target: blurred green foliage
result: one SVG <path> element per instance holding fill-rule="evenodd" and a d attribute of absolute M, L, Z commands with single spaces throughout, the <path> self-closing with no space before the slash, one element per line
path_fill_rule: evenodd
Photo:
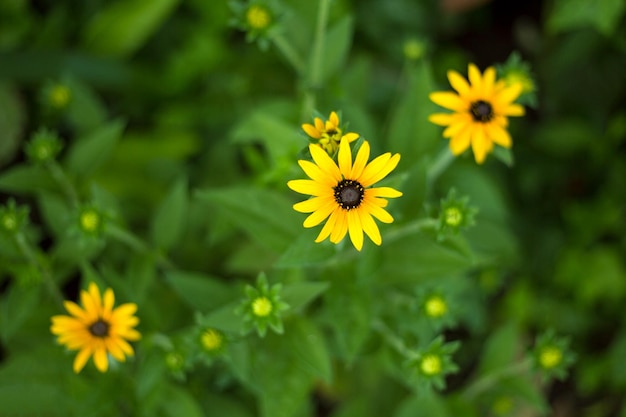
<path fill-rule="evenodd" d="M 626 7 L 623 0 L 494 1 L 456 14 L 436 2 L 421 0 L 218 1 L 192 0 L 5 0 L 0 3 L 0 377 L 0 416 L 213 416 L 332 417 L 407 416 L 626 416 L 625 392 L 626 212 Z M 401 153 L 400 166 L 384 183 L 404 193 L 388 207 L 396 222 L 381 226 L 384 244 L 355 251 L 348 242 L 314 244 L 317 231 L 300 226 L 305 217 L 291 208 L 298 198 L 285 186 L 288 180 L 303 177 L 296 161 L 304 156 L 308 138 L 299 126 L 335 109 L 343 123 L 370 142 L 373 154 Z M 466 71 L 468 61 L 506 71 L 520 69 L 535 85 L 525 117 L 511 121 L 512 151 L 491 154 L 484 166 L 476 166 L 470 154 L 451 159 L 440 129 L 426 120 L 437 109 L 427 94 L 447 87 L 446 70 Z M 56 344 L 49 330 L 51 316 L 63 313 L 61 299 L 74 299 L 91 280 L 115 290 L 117 301 L 137 303 L 141 337 L 134 358 L 100 375 L 90 363 L 78 376 L 72 372 L 73 353 Z M 248 332 L 240 306 L 259 276 L 266 275 L 273 301 L 290 306 L 277 312 L 267 332 Z M 442 204 L 452 203 L 451 191 L 474 218 L 454 233 L 442 229 Z M 246 13 L 252 5 L 268 11 L 267 28 L 250 26 Z M 208 329 L 223 337 L 223 347 L 210 353 L 200 337 Z M 444 317 L 429 315 L 423 304 L 434 295 L 445 301 Z M 34 150 L 43 131 L 55 137 L 49 158 Z"/>

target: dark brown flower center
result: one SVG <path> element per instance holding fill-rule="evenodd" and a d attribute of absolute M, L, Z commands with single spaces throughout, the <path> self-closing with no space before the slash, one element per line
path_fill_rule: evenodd
<path fill-rule="evenodd" d="M 491 120 L 494 116 L 493 111 L 491 104 L 483 100 L 479 100 L 472 103 L 470 109 L 472 116 L 475 121 L 485 123 Z"/>
<path fill-rule="evenodd" d="M 97 320 L 99 321 L 94 322 L 89 328 L 90 333 L 94 336 L 99 337 L 104 337 L 108 335 L 109 331 L 109 327 L 110 327 L 108 323 L 102 320 Z"/>
<path fill-rule="evenodd" d="M 364 188 L 358 181 L 343 179 L 338 185 L 334 187 L 334 196 L 336 201 L 340 207 L 346 210 L 350 210 L 359 207 L 364 197 Z"/>

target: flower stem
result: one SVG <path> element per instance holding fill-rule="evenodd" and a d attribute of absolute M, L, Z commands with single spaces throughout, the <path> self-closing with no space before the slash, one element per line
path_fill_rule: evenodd
<path fill-rule="evenodd" d="M 468 399 L 472 399 L 489 390 L 495 385 L 501 382 L 503 379 L 525 373 L 530 369 L 533 360 L 529 357 L 528 359 L 494 371 L 475 381 L 467 387 L 463 395 Z"/>
<path fill-rule="evenodd" d="M 404 341 L 397 336 L 382 320 L 376 319 L 372 324 L 373 329 L 379 332 L 390 345 L 395 349 L 402 355 L 408 357 L 414 356 L 412 352 L 408 349 L 404 343 Z"/>
<path fill-rule="evenodd" d="M 275 45 L 281 52 L 293 67 L 299 75 L 303 74 L 305 67 L 304 63 L 302 59 L 291 43 L 282 34 L 278 33 L 272 36 L 271 39 Z"/>
<path fill-rule="evenodd" d="M 438 225 L 438 220 L 431 218 L 423 218 L 425 219 L 420 219 L 407 223 L 398 229 L 392 230 L 385 236 L 385 240 L 387 243 L 422 230 L 431 228 L 436 229 Z"/>
<path fill-rule="evenodd" d="M 41 275 L 50 293 L 56 302 L 61 306 L 63 305 L 63 296 L 52 276 L 49 271 L 38 259 L 34 251 L 29 244 L 24 234 L 20 232 L 15 235 L 15 240 L 19 248 L 23 255 L 29 262 L 35 266 Z"/>
<path fill-rule="evenodd" d="M 427 172 L 427 183 L 431 184 L 436 181 L 439 177 L 448 167 L 455 158 L 455 157 L 451 152 L 448 147 L 444 147 L 439 153 L 434 161 L 429 168 Z"/>
<path fill-rule="evenodd" d="M 159 266 L 165 269 L 171 269 L 175 268 L 173 263 L 165 254 L 155 254 L 155 251 L 145 242 L 140 238 L 128 231 L 115 225 L 108 225 L 106 229 L 107 234 L 118 241 L 125 244 L 137 252 L 156 256 L 156 261 Z"/>

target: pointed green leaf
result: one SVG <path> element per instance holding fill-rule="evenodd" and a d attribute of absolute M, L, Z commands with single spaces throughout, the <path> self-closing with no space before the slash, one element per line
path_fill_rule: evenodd
<path fill-rule="evenodd" d="M 67 159 L 67 170 L 77 177 L 82 178 L 90 175 L 105 162 L 110 156 L 124 129 L 124 123 L 118 120 L 98 128 L 74 143 L 70 149 Z"/>
<path fill-rule="evenodd" d="M 296 283 L 286 284 L 280 293 L 282 299 L 288 304 L 292 310 L 296 310 L 302 308 L 312 301 L 329 288 L 329 282 L 298 282 Z"/>
<path fill-rule="evenodd" d="M 17 194 L 56 189 L 56 185 L 53 179 L 48 172 L 43 167 L 39 166 L 17 165 L 0 173 L 0 190 L 11 193 Z"/>
<path fill-rule="evenodd" d="M 211 276 L 193 272 L 175 271 L 169 271 L 166 275 L 166 281 L 183 300 L 191 307 L 196 310 L 207 312 L 212 311 L 232 299 L 232 290 L 218 279 Z"/>
<path fill-rule="evenodd" d="M 340 20 L 333 26 L 328 31 L 325 38 L 324 47 L 324 57 L 322 61 L 322 65 L 321 82 L 325 81 L 336 73 L 340 69 L 344 66 L 350 47 L 352 40 L 352 36 L 354 28 L 354 22 L 351 16 L 346 16 Z"/>
<path fill-rule="evenodd" d="M 159 247 L 165 250 L 171 249 L 180 238 L 183 232 L 187 216 L 188 201 L 187 180 L 181 179 L 175 183 L 157 209 L 152 221 L 151 229 L 152 241 Z"/>

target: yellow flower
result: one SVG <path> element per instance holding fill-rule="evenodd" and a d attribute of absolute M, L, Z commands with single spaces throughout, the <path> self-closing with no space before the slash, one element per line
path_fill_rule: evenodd
<path fill-rule="evenodd" d="M 105 372 L 108 368 L 108 352 L 118 361 L 125 361 L 125 356 L 131 356 L 135 353 L 127 340 L 132 341 L 140 340 L 141 334 L 132 328 L 139 323 L 139 319 L 133 315 L 137 309 L 137 305 L 133 303 L 125 303 L 114 309 L 114 293 L 110 288 L 105 291 L 102 298 L 96 284 L 91 282 L 87 291 L 81 291 L 81 303 L 83 308 L 71 301 L 65 301 L 64 306 L 71 316 L 62 315 L 52 316 L 51 332 L 58 336 L 58 343 L 66 345 L 69 350 L 79 350 L 74 361 L 73 368 L 75 373 L 80 372 L 92 354 L 95 365 L 100 372 Z"/>
<path fill-rule="evenodd" d="M 308 146 L 314 162 L 303 160 L 297 162 L 311 179 L 290 180 L 287 185 L 297 193 L 313 195 L 311 199 L 298 203 L 293 206 L 296 211 L 304 213 L 311 213 L 302 224 L 307 228 L 317 226 L 327 218 L 328 219 L 315 241 L 320 242 L 329 237 L 331 242 L 338 243 L 349 233 L 351 241 L 357 250 L 363 249 L 363 230 L 375 244 L 380 245 L 382 241 L 379 229 L 373 218 L 385 223 L 393 223 L 393 218 L 384 208 L 389 202 L 384 198 L 393 198 L 401 196 L 401 192 L 389 187 L 368 188 L 388 175 L 397 165 L 400 159 L 400 154 L 386 153 L 367 163 L 370 151 L 369 143 L 365 140 L 359 150 L 353 163 L 349 140 L 342 140 L 339 146 L 338 164 L 318 146 L 312 144 Z"/>
<path fill-rule="evenodd" d="M 334 155 L 337 150 L 342 139 L 345 139 L 348 143 L 355 140 L 360 136 L 356 133 L 350 132 L 342 135 L 342 131 L 339 126 L 340 122 L 339 118 L 336 112 L 332 111 L 327 122 L 325 122 L 317 116 L 314 120 L 314 125 L 310 124 L 303 124 L 302 128 L 307 134 L 307 135 L 316 140 L 319 145 L 330 155 Z"/>
<path fill-rule="evenodd" d="M 453 111 L 453 113 L 438 113 L 430 115 L 429 120 L 435 124 L 448 127 L 443 131 L 443 136 L 450 139 L 450 149 L 454 155 L 458 155 L 465 151 L 471 145 L 477 163 L 482 164 L 487 156 L 493 149 L 494 143 L 509 149 L 512 145 L 512 140 L 507 130 L 508 122 L 508 116 L 521 116 L 525 113 L 523 106 L 512 102 L 522 93 L 523 86 L 519 83 L 508 85 L 502 80 L 496 80 L 496 70 L 492 67 L 487 68 L 482 75 L 475 65 L 469 63 L 469 82 L 457 72 L 452 70 L 448 71 L 448 79 L 456 92 L 432 92 L 429 97 L 435 103 Z"/>

